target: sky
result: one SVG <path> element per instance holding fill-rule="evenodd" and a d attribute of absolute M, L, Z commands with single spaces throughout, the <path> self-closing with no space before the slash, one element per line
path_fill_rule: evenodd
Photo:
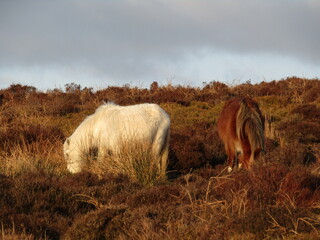
<path fill-rule="evenodd" d="M 240 84 L 249 80 L 253 83 L 283 79 L 290 76 L 309 78 L 320 78 L 320 0 L 130 0 L 0 0 L 0 89 L 6 88 L 13 84 L 21 84 L 33 86 L 40 90 L 59 88 L 64 89 L 65 84 L 76 83 L 82 86 L 100 89 L 110 86 L 121 86 L 127 84 L 139 87 L 149 87 L 152 82 L 156 81 L 161 85 L 180 85 L 201 86 L 212 81 L 219 81 L 231 85 Z"/>

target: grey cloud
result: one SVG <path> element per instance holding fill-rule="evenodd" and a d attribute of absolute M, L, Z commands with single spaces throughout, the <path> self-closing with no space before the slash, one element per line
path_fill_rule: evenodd
<path fill-rule="evenodd" d="M 101 1 L 67 0 L 48 1 L 38 0 L 24 1 L 6 0 L 0 2 L 0 65 L 4 66 L 17 65 L 62 65 L 78 63 L 94 66 L 101 74 L 105 73 L 116 78 L 124 78 L 148 76 L 156 73 L 167 65 L 178 64 L 188 55 L 204 51 L 211 51 L 214 55 L 215 50 L 223 51 L 235 54 L 247 53 L 251 54 L 270 53 L 292 57 L 316 64 L 320 64 L 320 50 L 319 46 L 320 38 L 320 6 L 316 0 L 303 1 L 291 0 L 272 0 L 268 1 L 250 0 L 220 0 L 216 1 L 202 0 L 193 1 L 177 0 L 135 0 Z"/>

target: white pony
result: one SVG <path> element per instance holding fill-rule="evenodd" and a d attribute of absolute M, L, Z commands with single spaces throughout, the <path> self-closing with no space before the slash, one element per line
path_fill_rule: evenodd
<path fill-rule="evenodd" d="M 91 115 L 85 118 L 75 131 L 64 143 L 64 155 L 67 162 L 67 167 L 70 172 L 75 173 L 80 172 L 86 165 L 84 158 L 85 154 L 90 154 L 91 149 L 96 149 L 98 157 L 98 159 L 103 159 L 109 152 L 113 153 L 118 152 L 124 143 L 133 143 L 141 141 L 146 142 L 152 147 L 152 152 L 156 154 L 160 173 L 165 174 L 167 165 L 170 119 L 166 112 L 162 108 L 155 104 L 142 104 L 127 106 L 120 106 L 113 103 L 104 103 Z"/>

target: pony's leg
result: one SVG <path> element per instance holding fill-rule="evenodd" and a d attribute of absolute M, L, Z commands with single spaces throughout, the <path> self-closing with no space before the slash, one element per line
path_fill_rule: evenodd
<path fill-rule="evenodd" d="M 235 158 L 235 166 L 239 168 L 239 170 L 242 166 L 242 161 L 241 163 L 240 158 L 242 154 L 242 153 L 238 151 L 236 151 Z"/>
<path fill-rule="evenodd" d="M 245 156 L 244 158 L 245 154 L 243 152 L 239 152 L 238 161 L 238 167 L 240 170 L 243 166 L 246 170 L 247 166 L 245 160 L 244 162 Z"/>
<path fill-rule="evenodd" d="M 251 155 L 248 161 L 248 169 L 250 170 L 252 167 L 254 160 L 254 154 L 251 154 Z"/>
<path fill-rule="evenodd" d="M 161 160 L 160 167 L 161 169 L 160 170 L 162 175 L 163 173 L 164 177 L 166 172 L 167 167 L 168 153 L 169 152 L 168 145 L 163 149 L 163 151 L 161 155 Z"/>
<path fill-rule="evenodd" d="M 161 126 L 164 128 L 160 131 L 158 131 L 152 144 L 152 151 L 155 156 L 157 160 L 157 163 L 160 175 L 161 175 L 165 176 L 166 174 L 168 157 L 169 149 L 169 138 L 170 130 L 164 126 Z"/>
<path fill-rule="evenodd" d="M 167 129 L 164 144 L 163 142 L 163 147 L 161 155 L 161 173 L 164 177 L 166 174 L 167 167 L 168 163 L 169 143 L 170 132 L 170 129 Z"/>
<path fill-rule="evenodd" d="M 249 170 L 250 169 L 253 162 L 254 155 L 252 155 L 251 149 L 249 144 L 245 143 L 244 142 L 242 146 L 243 148 L 243 153 L 241 157 L 241 163 L 243 164 L 244 168 Z"/>
<path fill-rule="evenodd" d="M 225 146 L 228 157 L 228 173 L 231 173 L 234 167 L 235 155 L 235 150 L 226 144 Z"/>
<path fill-rule="evenodd" d="M 253 162 L 253 158 L 251 157 L 255 157 L 251 155 L 250 152 L 245 152 L 241 154 L 240 153 L 239 160 L 240 164 L 245 168 L 243 169 L 247 169 L 250 170 Z"/>
<path fill-rule="evenodd" d="M 165 160 L 166 162 L 164 148 L 162 152 L 161 150 L 157 144 L 158 143 L 153 143 L 152 148 L 152 158 L 150 158 L 156 161 L 155 165 L 156 164 L 158 169 L 158 173 L 160 173 L 162 174 L 164 170 L 164 166 L 163 165 Z M 154 164 L 153 162 L 152 164 Z"/>
<path fill-rule="evenodd" d="M 107 157 L 108 153 L 108 151 L 106 147 L 105 146 L 103 147 L 100 146 L 98 149 L 97 159 L 99 163 L 100 162 L 105 161 Z"/>
<path fill-rule="evenodd" d="M 169 151 L 168 136 L 167 138 L 161 147 L 161 145 L 154 144 L 153 146 L 153 150 L 154 158 L 157 162 L 156 162 L 158 169 L 159 172 L 158 173 L 162 176 L 166 176 L 166 172 L 167 168 Z"/>

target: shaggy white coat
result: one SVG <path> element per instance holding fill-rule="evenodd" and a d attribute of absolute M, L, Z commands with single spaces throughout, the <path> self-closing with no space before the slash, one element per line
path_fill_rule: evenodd
<path fill-rule="evenodd" d="M 120 106 L 113 103 L 104 103 L 91 115 L 85 118 L 85 119 L 74 132 L 64 143 L 64 155 L 67 162 L 67 167 L 70 172 L 75 173 L 80 172 L 85 167 L 84 156 L 89 153 L 90 149 L 97 149 L 98 155 L 98 159 L 103 159 L 107 153 L 117 152 L 122 148 L 121 144 L 126 143 L 142 141 L 151 144 L 154 154 L 157 154 L 159 161 L 158 165 L 162 174 L 165 174 L 167 165 L 169 133 L 170 125 L 170 119 L 166 112 L 159 106 L 155 104 L 142 104 L 127 106 Z"/>

